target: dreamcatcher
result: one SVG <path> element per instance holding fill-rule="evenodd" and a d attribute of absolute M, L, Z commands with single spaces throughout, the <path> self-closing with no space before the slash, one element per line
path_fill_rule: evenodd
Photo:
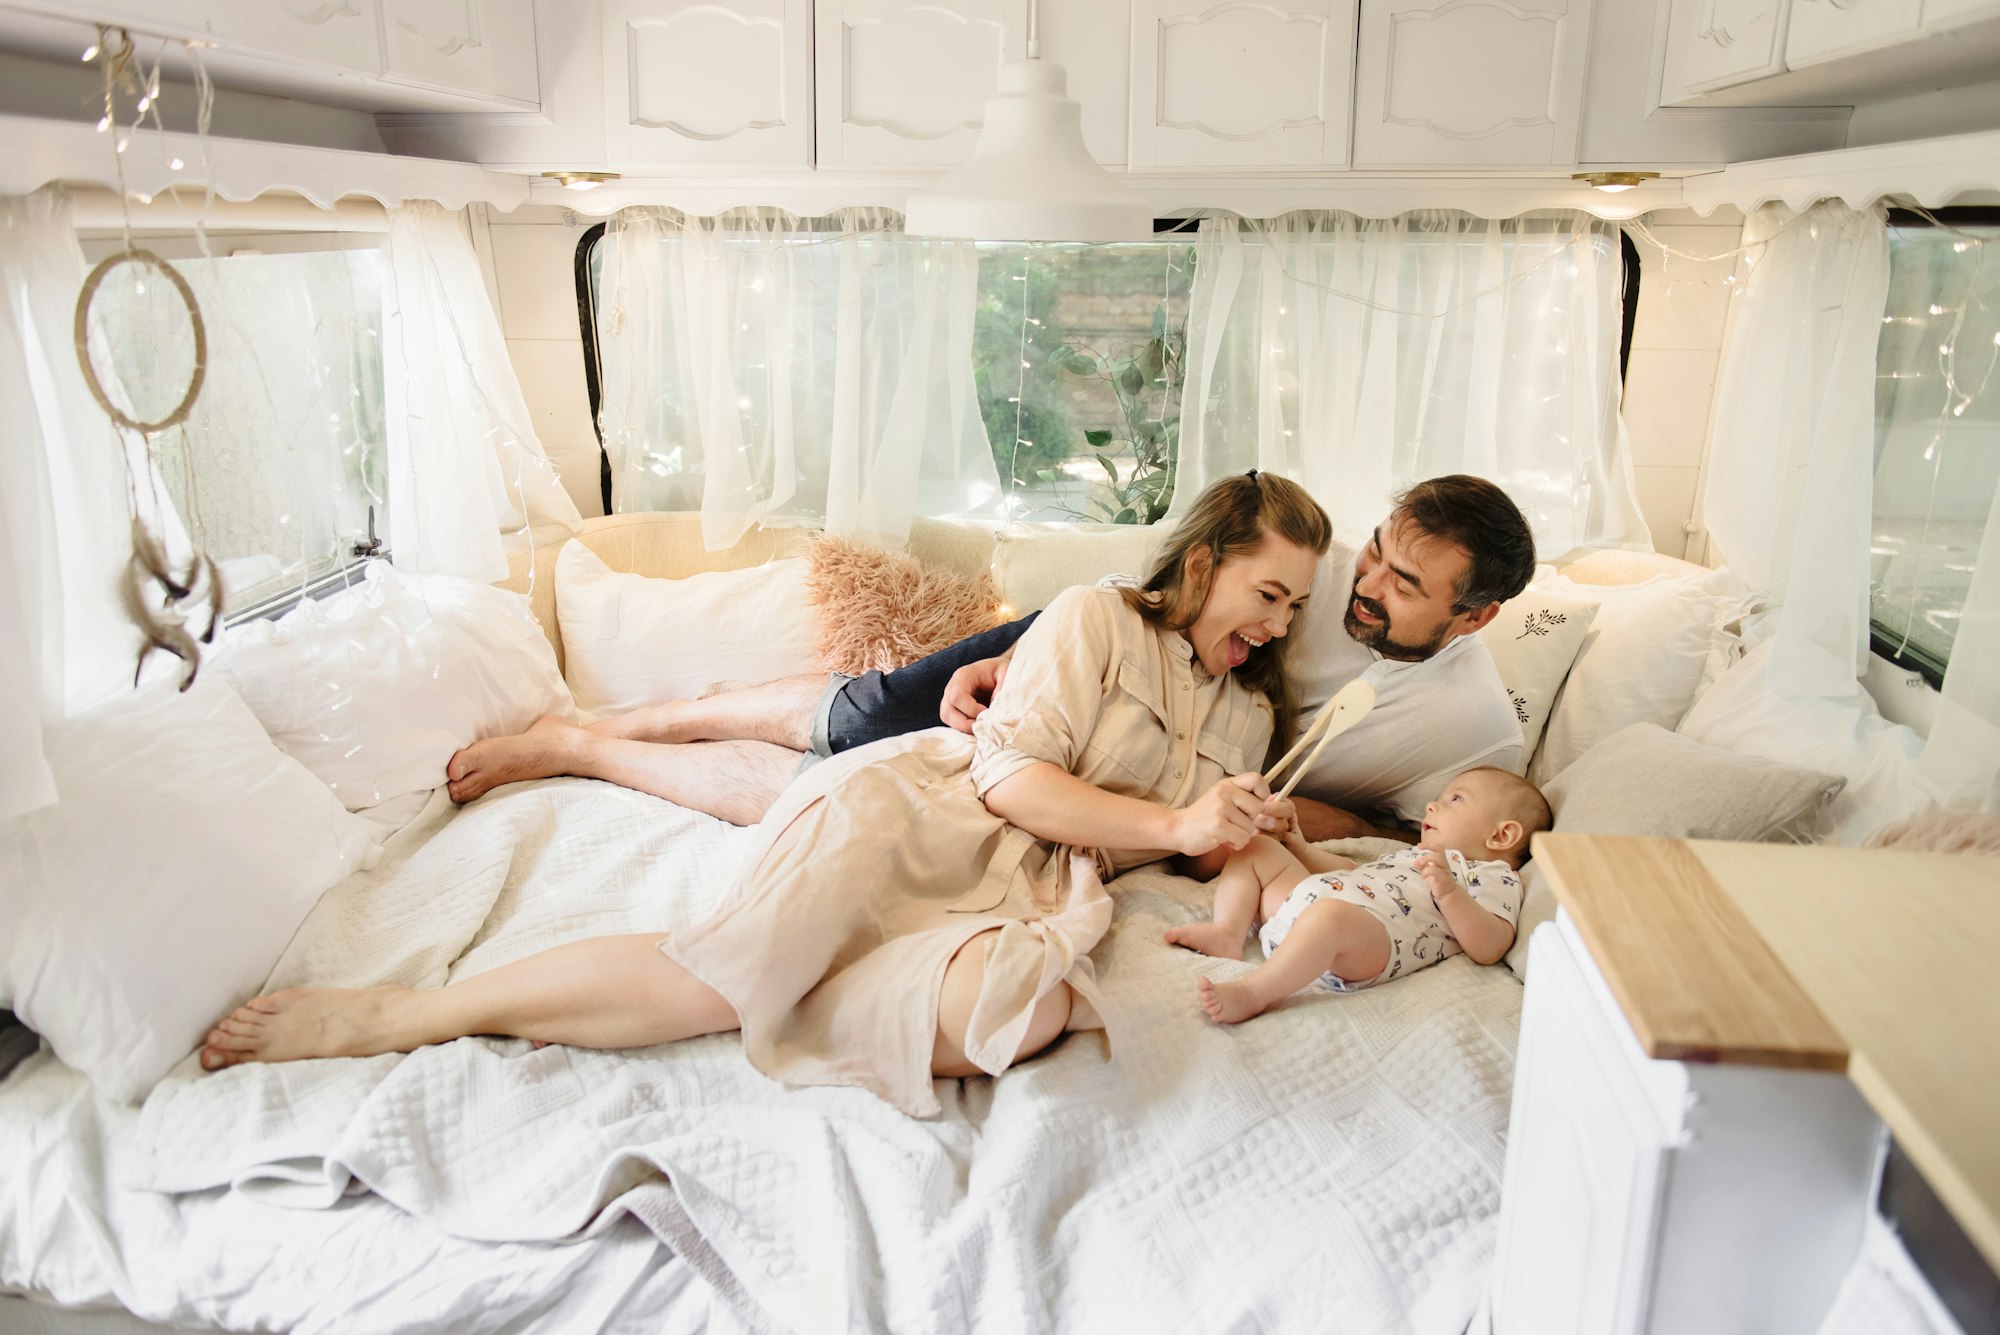
<path fill-rule="evenodd" d="M 159 98 L 159 68 L 144 71 L 127 32 L 102 29 L 93 52 L 104 72 L 104 115 L 99 128 L 116 133 L 119 197 L 124 214 L 120 250 L 98 263 L 85 278 L 76 304 L 73 332 L 76 353 L 88 391 L 118 430 L 124 449 L 133 548 L 121 589 L 127 610 L 146 638 L 134 674 L 135 684 L 154 651 L 171 653 L 185 665 L 179 689 L 186 691 L 196 676 L 203 644 L 211 643 L 223 617 L 223 589 L 219 569 L 205 552 L 192 449 L 179 449 L 186 536 L 173 532 L 174 503 L 162 491 L 159 442 L 166 433 L 181 430 L 202 390 L 206 371 L 207 337 L 201 309 L 186 279 L 159 254 L 133 245 L 122 161 L 131 133 L 118 131 L 117 98 L 120 91 L 137 100 L 134 130 Z M 147 345 L 137 359 L 123 341 L 145 325 L 138 312 L 169 315 L 178 306 L 187 329 L 185 355 L 166 341 Z M 107 313 L 95 308 L 99 295 L 122 286 L 123 331 Z M 142 365 L 146 375 L 119 374 L 121 359 L 125 370 Z M 113 373 L 100 375 L 100 359 Z"/>

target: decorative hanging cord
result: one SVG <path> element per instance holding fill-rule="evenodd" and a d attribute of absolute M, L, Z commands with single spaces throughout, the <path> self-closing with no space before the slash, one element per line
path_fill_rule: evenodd
<path fill-rule="evenodd" d="M 136 435 L 155 510 L 163 511 L 171 502 L 158 492 L 159 471 L 154 436 L 183 425 L 200 393 L 206 374 L 207 337 L 200 307 L 184 277 L 156 253 L 134 246 L 122 154 L 160 95 L 159 63 L 149 71 L 141 66 L 128 31 L 99 26 L 94 54 L 102 69 L 104 114 L 98 128 L 115 133 L 114 160 L 122 217 L 122 249 L 99 263 L 84 280 L 75 308 L 73 338 L 80 369 L 90 393 L 118 430 Z M 100 379 L 89 349 L 92 305 L 107 274 L 127 264 L 148 268 L 167 278 L 185 308 L 192 330 L 193 362 L 187 386 L 175 406 L 159 419 L 143 422 L 116 405 Z M 128 505 L 131 513 L 133 549 L 121 590 L 127 610 L 146 638 L 133 674 L 136 685 L 152 652 L 170 652 L 185 665 L 179 689 L 188 690 L 199 669 L 201 645 L 212 641 L 221 621 L 223 593 L 219 570 L 203 549 L 199 505 L 187 448 L 182 453 L 192 543 L 185 566 L 176 566 L 164 537 L 148 522 L 148 509 L 139 502 L 139 481 L 131 451 L 125 452 Z M 117 94 L 122 90 L 138 99 L 132 130 L 118 131 Z M 189 628 L 190 604 L 198 595 L 207 608 L 207 624 L 198 637 Z"/>

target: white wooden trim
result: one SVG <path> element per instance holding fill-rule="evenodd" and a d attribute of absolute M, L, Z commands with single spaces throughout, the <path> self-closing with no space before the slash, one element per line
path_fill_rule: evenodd
<path fill-rule="evenodd" d="M 2000 130 L 1920 141 L 1884 144 L 1805 155 L 1732 164 L 1717 172 L 1681 178 L 1684 203 L 1704 216 L 1727 204 L 1747 214 L 1765 203 L 1780 202 L 1799 210 L 1820 199 L 1837 198 L 1860 210 L 1893 195 L 1907 197 L 1926 207 L 1941 207 L 1970 194 L 2000 194 Z"/>
<path fill-rule="evenodd" d="M 123 159 L 125 189 L 147 199 L 176 184 L 199 187 L 209 180 L 222 198 L 241 202 L 271 191 L 296 193 L 325 208 L 347 196 L 362 196 L 392 207 L 413 200 L 434 200 L 454 210 L 478 201 L 510 210 L 528 199 L 528 179 L 464 163 L 276 143 L 144 131 L 133 136 Z M 119 184 L 113 134 L 97 132 L 93 124 L 0 114 L 0 194 L 26 194 L 53 182 L 79 182 L 116 189 Z M 177 171 L 169 165 L 177 156 L 184 165 Z"/>

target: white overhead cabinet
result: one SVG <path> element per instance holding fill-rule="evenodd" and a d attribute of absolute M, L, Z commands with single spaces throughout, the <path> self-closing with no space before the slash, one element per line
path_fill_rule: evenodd
<path fill-rule="evenodd" d="M 1680 96 L 1704 93 L 1780 73 L 1785 67 L 1783 53 L 1785 31 L 1792 0 L 1670 0 L 1669 35 L 1664 59 L 1663 88 L 1675 91 L 1676 97 L 1663 96 L 1663 101 L 1679 100 Z"/>
<path fill-rule="evenodd" d="M 1925 20 L 1923 0 L 1793 0 L 1786 44 L 1786 65 L 1796 69 L 1851 52 L 1869 50 L 1916 35 Z"/>
<path fill-rule="evenodd" d="M 418 84 L 531 104 L 538 100 L 533 0 L 381 0 L 382 47 L 389 77 Z M 280 0 L 284 3 L 303 9 L 307 0 Z M 319 8 L 332 8 L 349 0 L 336 0 Z"/>
<path fill-rule="evenodd" d="M 1526 166 L 1574 163 L 1589 39 L 1591 0 L 1363 0 L 1356 63 L 1354 162 L 1356 166 Z"/>
<path fill-rule="evenodd" d="M 1135 0 L 1133 11 L 1131 97 L 1131 165 L 1136 168 L 1340 167 L 1349 161 L 1349 113 L 1353 95 L 1355 0 L 1268 0 L 1253 5 L 1236 0 Z"/>
<path fill-rule="evenodd" d="M 954 165 L 970 152 L 981 125 L 985 101 L 995 93 L 999 68 L 1007 57 L 1021 55 L 1025 46 L 1025 0 L 817 0 L 815 61 L 819 164 L 823 166 Z"/>
<path fill-rule="evenodd" d="M 604 0 L 603 81 L 608 153 L 613 163 L 649 165 L 717 165 L 803 168 L 812 165 L 813 75 L 813 6 L 810 0 Z"/>
<path fill-rule="evenodd" d="M 1837 103 L 1928 91 L 1989 79 L 2000 69 L 2000 0 L 1666 0 L 1667 18 L 1659 100 L 1664 105 L 1711 101 L 1718 105 L 1778 105 L 1786 102 Z"/>
<path fill-rule="evenodd" d="M 331 67 L 362 74 L 379 74 L 383 71 L 376 0 L 152 0 L 143 4 L 130 0 L 122 4 L 40 3 L 31 8 L 130 28 L 136 33 L 203 38 L 226 52 L 269 57 Z"/>

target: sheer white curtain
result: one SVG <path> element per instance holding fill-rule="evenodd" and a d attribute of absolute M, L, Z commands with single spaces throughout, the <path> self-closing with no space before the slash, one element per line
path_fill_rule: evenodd
<path fill-rule="evenodd" d="M 2000 811 L 2000 490 L 1996 488 L 1933 722 L 1921 762 L 1921 771 L 1946 800 L 1975 805 L 1987 811 Z"/>
<path fill-rule="evenodd" d="M 434 203 L 418 202 L 391 210 L 383 311 L 384 386 L 391 544 L 398 568 L 491 581 L 506 577 L 502 533 L 544 523 L 580 527 L 581 518 L 535 434 L 491 301 L 460 217 Z"/>
<path fill-rule="evenodd" d="M 1616 228 L 1577 212 L 1491 221 L 1448 212 L 1423 211 L 1383 220 L 1305 211 L 1265 221 L 1210 219 L 1201 223 L 1188 322 L 1188 366 L 1174 511 L 1182 511 L 1210 480 L 1254 466 L 1291 474 L 1327 506 L 1339 532 L 1357 538 L 1379 520 L 1390 493 L 1422 478 L 1459 471 L 1485 476 L 1505 488 L 1529 517 L 1540 549 L 1550 557 L 1582 545 L 1651 546 L 1637 506 L 1618 404 L 1621 266 Z"/>
<path fill-rule="evenodd" d="M 1783 606 L 1774 638 L 1768 681 L 1781 697 L 1856 697 L 1868 649 L 1868 597 L 1875 451 L 1876 353 L 1889 277 L 1888 239 L 1883 215 L 1824 201 L 1799 216 L 1779 204 L 1760 208 L 1746 223 L 1738 294 L 1721 358 L 1703 509 L 1712 539 L 1733 572 Z"/>
<path fill-rule="evenodd" d="M 973 379 L 972 341 L 979 259 L 973 243 L 905 237 L 897 214 L 871 209 L 846 210 L 829 219 L 803 220 L 776 209 L 754 208 L 704 218 L 639 208 L 615 215 L 606 231 L 600 285 L 601 424 L 613 472 L 613 511 L 699 509 L 708 546 L 727 546 L 756 522 L 822 524 L 830 531 L 900 546 L 916 513 L 951 514 L 993 501 L 999 489 Z"/>
<path fill-rule="evenodd" d="M 30 810 L 55 798 L 39 744 L 42 725 L 98 703 L 130 680 L 138 639 L 119 609 L 117 589 L 131 538 L 119 442 L 86 390 L 73 350 L 71 316 L 86 269 L 62 195 L 47 190 L 29 197 L 0 197 L 0 405 L 0 563 L 0 785 L 0 818 Z"/>

